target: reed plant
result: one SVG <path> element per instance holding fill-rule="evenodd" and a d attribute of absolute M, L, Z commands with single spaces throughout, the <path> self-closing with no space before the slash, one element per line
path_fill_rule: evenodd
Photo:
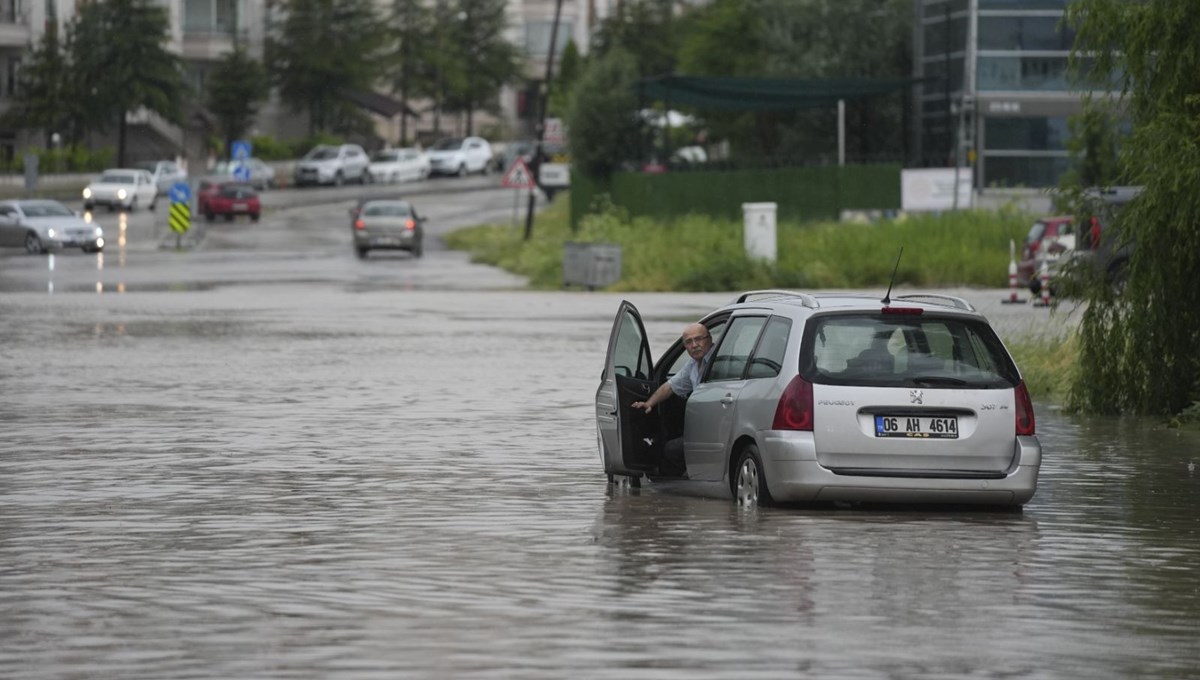
<path fill-rule="evenodd" d="M 1006 287 L 1011 242 L 1020 243 L 1035 217 L 1011 210 L 902 215 L 866 223 L 781 221 L 777 226 L 777 261 L 773 264 L 749 258 L 743 246 L 743 223 L 693 214 L 668 224 L 644 218 L 631 218 L 617 206 L 600 204 L 597 211 L 584 218 L 576 234 L 569 227 L 567 201 L 560 198 L 536 217 L 532 239 L 524 241 L 522 228 L 509 225 L 488 225 L 455 231 L 446 238 L 450 247 L 468 251 L 475 261 L 491 264 L 528 277 L 532 288 L 561 288 L 563 244 L 570 241 L 615 243 L 622 247 L 622 278 L 609 289 L 616 291 L 726 291 L 776 287 L 812 289 L 886 287 L 902 246 L 904 250 L 897 275 L 897 285 L 928 287 L 972 286 Z"/>

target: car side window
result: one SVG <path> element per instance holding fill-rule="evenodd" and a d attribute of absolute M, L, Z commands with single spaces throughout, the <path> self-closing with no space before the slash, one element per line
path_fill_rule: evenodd
<path fill-rule="evenodd" d="M 734 318 L 716 350 L 709 367 L 706 381 L 734 380 L 742 378 L 751 354 L 766 322 L 766 317 L 758 316 L 747 316 Z"/>
<path fill-rule="evenodd" d="M 8 218 L 11 217 L 15 214 L 15 209 L 10 206 L 0 206 L 0 217 Z"/>
<path fill-rule="evenodd" d="M 750 361 L 746 375 L 747 379 L 775 377 L 780 373 L 784 360 L 792 322 L 784 317 L 774 316 L 769 320 Z"/>
<path fill-rule="evenodd" d="M 639 324 L 631 312 L 626 311 L 619 330 L 614 350 L 614 366 L 616 374 L 648 381 L 650 375 L 651 363 L 649 355 L 643 351 L 644 346 Z"/>

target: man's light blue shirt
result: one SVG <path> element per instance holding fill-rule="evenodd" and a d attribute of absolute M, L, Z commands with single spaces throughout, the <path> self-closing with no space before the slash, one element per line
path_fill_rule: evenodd
<path fill-rule="evenodd" d="M 670 378 L 668 382 L 673 392 L 677 395 L 684 398 L 688 397 L 701 380 L 705 368 L 708 364 L 715 349 L 714 344 L 699 361 L 693 360 L 688 362 L 685 367 Z"/>

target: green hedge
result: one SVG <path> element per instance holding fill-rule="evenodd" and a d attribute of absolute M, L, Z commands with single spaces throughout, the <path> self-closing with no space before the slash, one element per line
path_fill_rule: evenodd
<path fill-rule="evenodd" d="M 672 221 L 690 214 L 706 215 L 716 219 L 742 219 L 742 203 L 761 202 L 777 203 L 777 219 L 801 221 L 838 219 L 842 210 L 900 210 L 900 165 L 858 165 L 841 167 L 809 167 L 763 170 L 669 172 L 661 174 L 618 172 L 607 185 L 574 172 L 571 178 L 571 225 L 577 229 L 583 216 L 593 211 L 593 203 L 600 194 L 608 193 L 612 204 L 624 209 L 633 217 L 650 217 L 664 221 Z"/>

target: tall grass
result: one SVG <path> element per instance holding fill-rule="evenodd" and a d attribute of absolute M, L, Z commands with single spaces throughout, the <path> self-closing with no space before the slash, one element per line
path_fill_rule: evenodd
<path fill-rule="evenodd" d="M 646 218 L 632 219 L 611 204 L 584 218 L 577 234 L 569 229 L 567 201 L 562 197 L 536 217 L 532 240 L 524 242 L 521 231 L 509 225 L 479 226 L 456 231 L 446 238 L 450 247 L 469 251 L 474 259 L 529 277 L 532 288 L 561 288 L 563 244 L 568 241 L 617 243 L 622 248 L 622 277 L 610 290 L 667 291 L 722 291 L 777 287 L 804 288 L 852 288 L 886 286 L 901 247 L 905 248 L 897 276 L 897 285 L 1002 287 L 1007 285 L 1010 240 L 1021 241 L 1034 217 L 1011 211 L 909 215 L 868 224 L 827 222 L 805 223 L 786 221 L 777 224 L 777 261 L 774 265 L 748 258 L 743 247 L 743 223 L 692 215 L 671 223 L 659 223 Z"/>

